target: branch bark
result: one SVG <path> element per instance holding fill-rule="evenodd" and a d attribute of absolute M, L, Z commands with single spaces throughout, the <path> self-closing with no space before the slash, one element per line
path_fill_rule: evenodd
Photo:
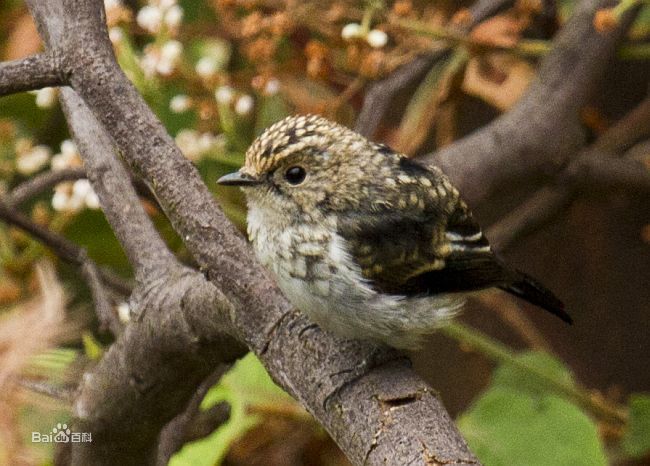
<path fill-rule="evenodd" d="M 35 237 L 51 248 L 62 258 L 80 266 L 82 274 L 90 288 L 97 314 L 103 329 L 107 329 L 116 335 L 121 331 L 121 326 L 110 304 L 104 284 L 110 284 L 122 291 L 130 291 L 130 287 L 119 277 L 98 267 L 96 263 L 88 257 L 85 249 L 79 247 L 60 236 L 33 222 L 28 217 L 11 207 L 10 203 L 0 198 L 0 218 L 9 224 L 17 226 Z"/>
<path fill-rule="evenodd" d="M 31 235 L 53 250 L 56 255 L 73 264 L 83 267 L 97 268 L 97 274 L 103 282 L 122 294 L 129 295 L 132 290 L 130 283 L 126 280 L 105 269 L 97 267 L 94 262 L 88 266 L 89 259 L 85 250 L 63 237 L 32 221 L 28 217 L 12 207 L 13 203 L 11 198 L 6 199 L 0 198 L 0 218 L 9 224 L 17 226 Z"/>
<path fill-rule="evenodd" d="M 56 55 L 52 54 L 39 54 L 27 58 L 1 63 L 0 64 L 0 96 L 25 91 L 36 90 L 44 87 L 61 86 L 65 84 L 65 77 L 59 64 Z"/>
<path fill-rule="evenodd" d="M 61 182 L 78 180 L 87 176 L 84 168 L 70 168 L 53 171 L 48 171 L 37 175 L 22 183 L 13 189 L 9 198 L 12 205 L 18 206 L 52 188 Z"/>
<path fill-rule="evenodd" d="M 629 156 L 625 152 L 633 144 L 647 135 L 650 127 L 650 98 L 646 98 L 636 108 L 606 131 L 594 144 L 579 153 L 562 172 L 557 175 L 554 183 L 541 189 L 505 217 L 489 228 L 486 233 L 496 250 L 503 252 L 523 237 L 538 230 L 556 217 L 558 213 L 568 207 L 577 192 L 586 190 L 621 189 L 643 193 L 650 193 L 650 171 L 644 163 Z"/>
<path fill-rule="evenodd" d="M 512 110 L 485 127 L 435 153 L 425 156 L 423 160 L 437 165 L 447 173 L 471 205 L 477 205 L 516 180 L 520 182 L 533 179 L 550 179 L 565 166 L 569 158 L 583 147 L 585 139 L 579 119 L 579 112 L 593 94 L 609 61 L 614 55 L 616 47 L 637 11 L 627 11 L 618 28 L 607 33 L 600 33 L 593 28 L 593 17 L 598 10 L 612 5 L 612 0 L 585 0 L 577 4 L 575 12 L 553 41 L 553 49 L 543 61 L 536 77 L 526 93 Z"/>
<path fill-rule="evenodd" d="M 226 220 L 192 165 L 184 159 L 163 128 L 117 66 L 107 35 L 102 1 L 53 0 L 48 2 L 30 1 L 29 5 L 48 47 L 60 48 L 61 61 L 72 88 L 108 133 L 130 168 L 148 182 L 168 217 L 209 279 L 169 261 L 161 261 L 165 270 L 137 289 L 132 299 L 142 310 L 83 383 L 75 405 L 78 428 L 93 432 L 93 443 L 73 445 L 71 455 L 74 464 L 140 464 L 153 457 L 158 431 L 188 401 L 192 391 L 217 363 L 238 356 L 242 350 L 229 335 L 235 336 L 258 354 L 275 380 L 297 398 L 325 426 L 353 462 L 372 464 L 442 463 L 471 464 L 476 463 L 438 398 L 412 371 L 408 361 L 392 351 L 353 341 L 343 341 L 323 332 L 296 313 L 254 259 L 245 241 Z M 108 176 L 91 165 L 92 159 L 79 140 L 85 129 L 74 131 L 92 181 L 108 219 L 137 269 L 146 269 L 149 256 L 162 254 L 159 248 L 145 245 L 149 233 L 135 230 L 126 223 L 142 223 L 142 216 L 133 214 L 133 205 L 118 205 L 116 188 L 107 185 L 104 196 L 100 176 Z M 72 91 L 62 92 L 69 117 L 81 113 Z"/>
<path fill-rule="evenodd" d="M 396 352 L 357 341 L 345 341 L 323 332 L 291 307 L 253 257 L 247 244 L 224 216 L 193 166 L 188 162 L 117 65 L 107 34 L 103 6 L 100 0 L 27 1 L 46 44 L 59 59 L 58 71 L 72 88 L 62 90 L 64 106 L 91 179 L 108 219 L 137 271 L 138 285 L 131 300 L 136 316 L 99 364 L 85 378 L 75 402 L 76 428 L 93 433 L 93 443 L 71 445 L 72 464 L 142 464 L 154 460 L 158 435 L 163 426 L 185 407 L 197 387 L 216 366 L 243 354 L 242 341 L 260 357 L 274 379 L 295 397 L 323 424 L 354 464 L 477 464 L 437 396 L 414 374 L 408 361 Z M 601 0 L 584 0 L 557 40 L 553 51 L 542 66 L 539 78 L 517 109 L 480 132 L 431 157 L 451 175 L 471 202 L 477 202 L 514 177 L 525 178 L 555 171 L 580 144 L 577 115 L 625 28 L 601 37 L 592 29 L 593 12 L 608 4 Z M 113 143 L 130 169 L 146 181 L 205 275 L 177 264 L 143 213 L 123 168 L 116 159 Z M 549 141 L 561 125 L 573 128 L 565 138 Z"/>

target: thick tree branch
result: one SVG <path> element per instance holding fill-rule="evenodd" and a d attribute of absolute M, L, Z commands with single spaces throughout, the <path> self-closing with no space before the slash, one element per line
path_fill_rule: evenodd
<path fill-rule="evenodd" d="M 585 142 L 579 119 L 579 112 L 587 102 L 601 78 L 605 67 L 614 54 L 617 45 L 637 11 L 629 12 L 616 30 L 606 33 L 598 33 L 593 26 L 593 19 L 597 10 L 612 5 L 611 0 L 584 0 L 577 5 L 575 12 L 553 41 L 553 49 L 543 61 L 536 78 L 514 109 L 480 130 L 429 156 L 424 159 L 441 167 L 453 180 L 470 204 L 476 205 L 514 181 L 522 181 L 556 174 L 566 163 L 568 158 L 577 152 Z"/>
<path fill-rule="evenodd" d="M 588 149 L 582 151 L 556 178 L 554 184 L 544 187 L 502 219 L 488 229 L 487 236 L 496 250 L 503 252 L 523 237 L 538 230 L 557 217 L 558 213 L 568 206 L 576 193 L 581 190 L 623 189 L 627 191 L 646 193 L 650 192 L 650 172 L 645 164 L 628 156 L 624 152 L 633 144 L 647 134 L 650 127 L 650 97 L 646 99 L 611 127 Z"/>
<path fill-rule="evenodd" d="M 149 431 L 142 431 L 134 424 L 158 425 L 169 412 L 160 406 L 175 406 L 206 376 L 206 356 L 196 362 L 197 346 L 191 342 L 208 340 L 222 352 L 233 346 L 216 337 L 228 331 L 247 343 L 261 358 L 276 381 L 294 395 L 319 419 L 355 463 L 398 464 L 434 462 L 463 464 L 475 462 L 437 397 L 412 372 L 407 361 L 392 352 L 356 342 L 342 341 L 320 331 L 294 311 L 253 258 L 247 244 L 224 217 L 192 165 L 184 159 L 163 128 L 117 66 L 107 36 L 101 1 L 58 0 L 44 3 L 33 0 L 29 5 L 49 46 L 64 45 L 63 55 L 70 72 L 70 83 L 106 129 L 129 165 L 149 183 L 166 213 L 196 259 L 223 294 L 184 269 L 172 268 L 167 275 L 178 276 L 185 298 L 172 291 L 160 294 L 160 287 L 151 282 L 147 294 L 138 293 L 133 300 L 148 302 L 147 312 L 131 324 L 84 385 L 75 410 L 83 427 L 93 431 L 93 444 L 73 445 L 72 462 L 99 464 L 143 460 L 142 452 L 152 451 L 155 443 Z M 137 416 L 139 423 L 113 421 Z M 174 374 L 182 376 L 180 396 Z M 75 28 L 64 32 L 64 18 Z M 165 355 L 176 355 L 171 365 Z M 127 238 L 119 234 L 126 247 Z"/>
<path fill-rule="evenodd" d="M 409 63 L 399 68 L 387 77 L 372 84 L 365 94 L 363 105 L 356 122 L 355 130 L 366 137 L 373 137 L 383 118 L 389 110 L 392 102 L 398 93 L 408 86 L 422 79 L 432 64 L 446 55 L 446 50 L 441 52 L 429 55 L 420 56 Z"/>
<path fill-rule="evenodd" d="M 195 385 L 205 377 L 212 367 L 244 354 L 245 348 L 228 336 L 230 305 L 223 295 L 200 273 L 180 265 L 167 248 L 144 211 L 125 168 L 115 155 L 111 141 L 88 108 L 72 89 L 66 87 L 61 94 L 62 105 L 93 185 L 109 221 L 134 263 L 139 284 L 130 302 L 136 320 L 128 326 L 128 331 L 112 349 L 124 344 L 126 353 L 109 353 L 93 371 L 93 377 L 81 385 L 75 406 L 79 423 L 98 435 L 93 447 L 71 449 L 73 463 L 85 464 L 116 463 L 142 464 L 155 455 L 156 439 L 164 425 L 181 410 L 195 391 Z M 134 417 L 148 421 L 131 426 L 131 436 L 139 440 L 122 446 L 118 452 L 105 452 L 123 441 L 117 433 Z M 150 394 L 149 387 L 173 387 L 173 397 L 154 389 Z M 197 316 L 212 319 L 211 325 L 195 323 Z M 102 390 L 104 378 L 112 380 L 111 390 Z M 135 394 L 132 386 L 135 380 Z"/>
<path fill-rule="evenodd" d="M 153 463 L 157 453 L 157 440 L 161 430 L 186 404 L 202 381 L 220 364 L 229 362 L 245 354 L 247 350 L 227 335 L 233 331 L 228 316 L 234 311 L 227 299 L 199 272 L 177 265 L 166 269 L 148 282 L 147 287 L 137 288 L 131 302 L 138 303 L 134 318 L 119 338 L 107 351 L 98 365 L 84 377 L 74 403 L 75 429 L 92 433 L 94 442 L 74 445 L 70 451 L 72 465 L 140 465 Z"/>
<path fill-rule="evenodd" d="M 17 60 L 0 63 L 0 96 L 6 95 L 19 92 L 34 90 L 46 87 L 61 86 L 66 84 L 65 77 L 56 56 L 52 54 L 40 54 Z"/>
<path fill-rule="evenodd" d="M 123 246 L 129 260 L 136 272 L 136 279 L 146 281 L 150 277 L 176 261 L 156 230 L 143 208 L 132 184 L 128 172 L 116 157 L 111 139 L 97 122 L 94 115 L 72 89 L 64 87 L 61 91 L 61 104 L 66 115 L 71 132 L 75 139 L 93 188 L 99 197 L 101 206 L 118 239 Z"/>

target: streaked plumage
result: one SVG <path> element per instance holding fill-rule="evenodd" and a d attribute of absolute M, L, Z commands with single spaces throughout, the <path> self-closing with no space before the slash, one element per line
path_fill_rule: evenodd
<path fill-rule="evenodd" d="M 422 166 L 382 145 L 371 142 L 351 130 L 316 116 L 289 117 L 270 127 L 255 141 L 246 154 L 246 161 L 240 172 L 221 178 L 220 183 L 244 185 L 249 207 L 248 222 L 249 236 L 262 263 L 273 272 L 280 288 L 295 305 L 324 327 L 346 336 L 379 340 L 399 348 L 416 348 L 423 336 L 433 331 L 461 309 L 466 293 L 490 287 L 498 287 L 532 302 L 567 320 L 560 301 L 529 277 L 510 269 L 495 257 L 484 235 L 457 191 L 438 168 Z"/>

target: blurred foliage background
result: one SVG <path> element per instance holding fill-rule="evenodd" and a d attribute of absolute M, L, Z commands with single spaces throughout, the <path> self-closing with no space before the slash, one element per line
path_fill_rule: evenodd
<path fill-rule="evenodd" d="M 352 127 L 370 84 L 424 53 L 446 51 L 417 86 L 404 90 L 375 137 L 412 156 L 449 144 L 511 108 L 534 77 L 539 60 L 550 50 L 552 36 L 570 15 L 576 1 L 519 0 L 463 36 L 456 32 L 470 21 L 468 2 L 462 0 L 408 1 L 178 0 L 104 0 L 110 37 L 121 66 L 169 131 L 186 157 L 194 162 L 232 222 L 243 228 L 246 210 L 240 193 L 216 187 L 215 179 L 242 165 L 245 149 L 263 128 L 292 113 L 319 113 Z M 547 323 L 516 317 L 520 311 L 497 295 L 486 298 L 505 312 L 469 312 L 469 320 L 484 332 L 460 324 L 433 338 L 429 350 L 414 356 L 417 368 L 439 389 L 471 447 L 486 465 L 552 465 L 650 464 L 650 357 L 647 344 L 627 341 L 634 328 L 647 329 L 647 311 L 649 225 L 647 203 L 618 194 L 599 203 L 578 203 L 562 222 L 573 228 L 585 220 L 611 237 L 610 222 L 620 225 L 616 248 L 625 237 L 629 247 L 623 252 L 593 236 L 590 241 L 554 228 L 528 243 L 542 252 L 569 238 L 565 249 L 580 244 L 562 273 L 551 260 L 528 260 L 520 250 L 512 255 L 550 279 L 578 311 L 576 335 Z M 70 418 L 70 393 L 77 379 L 109 346 L 113 338 L 96 321 L 90 292 L 77 267 L 65 263 L 25 232 L 0 222 L 0 464 L 52 464 L 56 453 L 53 443 L 32 443 L 32 432 L 47 433 Z M 186 445 L 172 458 L 172 465 L 345 465 L 345 458 L 318 424 L 294 401 L 273 384 L 258 361 L 250 354 L 208 391 Z M 51 171 L 73 170 L 83 166 L 58 104 L 56 89 L 49 88 L 0 99 L 0 195 L 5 196 L 26 181 Z M 84 247 L 92 259 L 128 280 L 132 271 L 101 211 L 87 179 L 66 180 L 26 201 L 20 208 L 34 222 Z M 607 75 L 607 90 L 584 113 L 584 125 L 594 138 L 647 94 L 650 71 L 650 6 L 645 5 Z M 5 61 L 37 53 L 42 46 L 24 3 L 15 0 L 0 3 L 0 56 Z M 189 263 L 193 262 L 146 188 L 141 199 L 172 249 Z M 595 27 L 604 32 L 616 24 L 621 14 L 641 2 L 624 0 L 614 8 L 598 12 Z M 614 310 L 626 308 L 638 318 L 618 316 L 628 327 L 618 327 L 590 309 L 599 306 L 616 319 Z M 115 290 L 110 297 L 122 322 L 129 321 L 128 297 Z M 450 378 L 468 382 L 466 393 L 449 393 L 440 382 Z M 603 290 L 621 289 L 620 294 L 589 302 L 590 292 L 605 282 Z M 575 264 L 584 261 L 594 280 L 581 283 L 575 275 Z M 625 223 L 607 214 L 613 207 L 630 214 Z M 602 350 L 601 364 L 591 359 Z"/>

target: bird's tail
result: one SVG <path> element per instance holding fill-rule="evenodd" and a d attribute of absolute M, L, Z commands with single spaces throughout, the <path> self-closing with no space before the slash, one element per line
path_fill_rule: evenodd
<path fill-rule="evenodd" d="M 527 301 L 548 311 L 569 324 L 573 323 L 572 319 L 565 310 L 563 302 L 551 292 L 533 278 L 521 272 L 517 271 L 517 278 L 509 284 L 500 286 L 503 290 Z"/>

